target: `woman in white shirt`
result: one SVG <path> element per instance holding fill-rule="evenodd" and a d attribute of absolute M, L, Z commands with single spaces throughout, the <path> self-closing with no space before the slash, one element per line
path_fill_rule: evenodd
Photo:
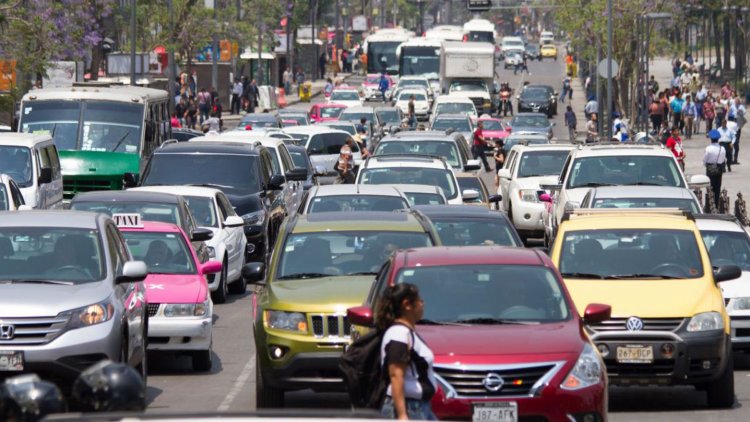
<path fill-rule="evenodd" d="M 427 345 L 415 331 L 415 325 L 424 315 L 424 301 L 420 298 L 418 288 L 412 284 L 402 283 L 387 288 L 378 302 L 375 314 L 375 321 L 378 329 L 385 330 L 381 345 L 381 363 L 384 368 L 384 373 L 389 382 L 381 412 L 384 417 L 402 420 L 414 419 L 421 420 L 437 420 L 431 408 L 430 402 L 435 393 L 437 384 L 433 369 L 434 355 Z"/>

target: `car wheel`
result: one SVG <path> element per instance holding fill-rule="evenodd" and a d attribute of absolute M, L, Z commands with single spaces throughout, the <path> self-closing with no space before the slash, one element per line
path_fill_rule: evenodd
<path fill-rule="evenodd" d="M 263 378 L 258 360 L 256 358 L 256 408 L 260 409 L 263 408 L 276 408 L 284 406 L 284 391 L 267 385 L 266 384 Z"/>
<path fill-rule="evenodd" d="M 730 349 L 728 358 L 725 369 L 717 379 L 707 384 L 707 402 L 709 407 L 716 408 L 731 408 L 735 402 L 734 379 L 734 366 L 733 353 L 731 350 L 731 345 L 729 345 Z"/>
<path fill-rule="evenodd" d="M 139 371 L 143 380 L 145 386 L 147 385 L 148 371 L 148 327 L 149 319 L 147 311 L 144 319 L 143 340 L 143 358 L 139 365 L 135 368 Z"/>
<path fill-rule="evenodd" d="M 207 350 L 194 351 L 191 356 L 192 360 L 192 366 L 194 371 L 201 372 L 206 372 L 211 370 L 212 366 L 212 349 L 210 348 Z"/>
<path fill-rule="evenodd" d="M 216 291 L 212 292 L 211 296 L 214 303 L 221 304 L 226 302 L 228 294 L 227 277 L 227 262 L 226 257 L 223 261 L 223 266 L 220 275 L 219 285 Z"/>

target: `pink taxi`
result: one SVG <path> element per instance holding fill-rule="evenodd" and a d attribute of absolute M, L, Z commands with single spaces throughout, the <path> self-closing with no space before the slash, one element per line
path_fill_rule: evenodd
<path fill-rule="evenodd" d="M 366 78 L 362 84 L 362 90 L 365 94 L 366 100 L 383 100 L 382 94 L 379 89 L 381 74 L 368 74 Z M 396 83 L 390 75 L 386 75 L 386 79 L 388 80 L 388 89 L 392 88 Z"/>
<path fill-rule="evenodd" d="M 191 355 L 193 369 L 197 371 L 209 371 L 212 365 L 212 303 L 205 274 L 221 272 L 222 262 L 211 261 L 201 264 L 188 238 L 180 228 L 173 224 L 154 222 L 141 222 L 137 213 L 113 216 L 133 256 L 147 264 L 148 268 L 148 275 L 144 282 L 146 289 L 146 300 L 148 304 L 148 350 L 186 352 Z"/>
<path fill-rule="evenodd" d="M 488 117 L 481 117 L 478 119 L 473 119 L 473 123 L 475 127 L 478 121 L 483 122 L 483 132 L 485 139 L 493 142 L 502 141 L 511 133 L 510 129 L 501 119 Z"/>
<path fill-rule="evenodd" d="M 322 103 L 318 104 L 313 104 L 310 109 L 310 118 L 313 123 L 338 120 L 341 113 L 348 106 L 342 104 L 328 103 Z"/>

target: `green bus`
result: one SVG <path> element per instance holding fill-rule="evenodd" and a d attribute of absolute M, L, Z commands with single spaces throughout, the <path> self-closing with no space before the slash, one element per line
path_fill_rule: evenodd
<path fill-rule="evenodd" d="M 168 93 L 162 90 L 132 86 L 82 83 L 67 87 L 60 87 L 32 90 L 23 97 L 20 110 L 19 131 L 29 133 L 46 133 L 51 135 L 59 151 L 63 176 L 64 199 L 68 201 L 77 193 L 98 190 L 118 190 L 123 188 L 123 178 L 126 173 L 131 173 L 138 177 L 152 151 L 171 138 L 171 128 L 168 110 Z"/>

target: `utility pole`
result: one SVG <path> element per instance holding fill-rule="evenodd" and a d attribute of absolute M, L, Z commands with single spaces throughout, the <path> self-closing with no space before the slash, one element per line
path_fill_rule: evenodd
<path fill-rule="evenodd" d="M 168 79 L 167 88 L 169 95 L 169 107 L 170 113 L 174 112 L 176 106 L 175 101 L 176 96 L 174 90 L 176 78 L 177 77 L 176 73 L 174 51 L 174 46 L 172 38 L 174 34 L 174 19 L 173 0 L 167 0 L 168 13 L 169 17 L 169 32 L 170 36 L 169 38 L 167 56 L 168 60 L 167 79 Z"/>
<path fill-rule="evenodd" d="M 212 40 L 212 62 L 211 83 L 214 88 L 218 90 L 218 60 L 220 52 L 219 51 L 219 44 L 217 30 L 218 30 L 217 26 L 219 25 L 217 15 L 217 10 L 219 6 L 219 0 L 213 0 L 213 16 L 214 24 Z"/>
<path fill-rule="evenodd" d="M 312 82 L 315 82 L 319 73 L 318 66 L 319 62 L 319 58 L 317 42 L 318 37 L 315 29 L 316 19 L 316 0 L 310 0 L 311 38 L 314 54 L 312 69 L 313 69 L 311 79 Z"/>
<path fill-rule="evenodd" d="M 131 0 L 130 28 L 131 47 L 130 58 L 130 85 L 136 85 L 136 10 L 137 0 Z"/>
<path fill-rule="evenodd" d="M 611 140 L 613 135 L 612 133 L 613 127 L 611 119 L 612 114 L 613 86 L 612 82 L 613 78 L 612 69 L 612 48 L 613 38 L 612 11 L 612 0 L 607 0 L 607 31 L 608 35 L 607 42 L 607 100 L 606 107 L 607 141 Z"/>

